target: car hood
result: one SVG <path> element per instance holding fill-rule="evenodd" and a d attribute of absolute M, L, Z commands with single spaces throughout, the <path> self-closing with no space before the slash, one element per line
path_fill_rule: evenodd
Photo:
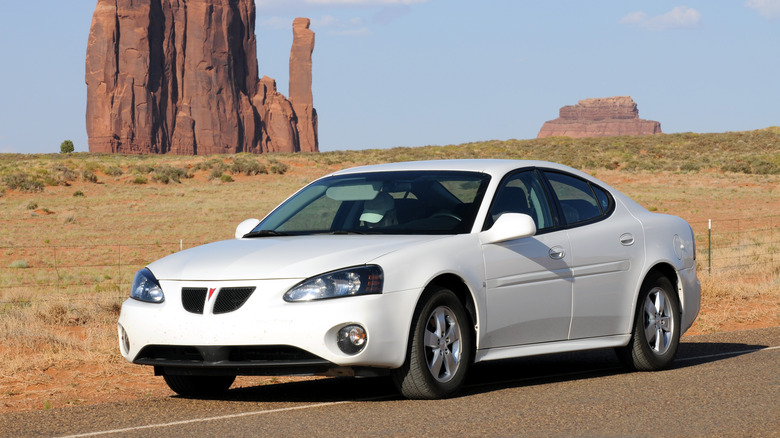
<path fill-rule="evenodd" d="M 282 236 L 227 240 L 204 245 L 173 254 L 147 265 L 158 280 L 211 281 L 282 279 L 302 279 L 337 269 L 369 263 L 382 256 L 401 249 L 446 237 L 440 236 L 358 235 L 314 235 L 310 236 Z"/>

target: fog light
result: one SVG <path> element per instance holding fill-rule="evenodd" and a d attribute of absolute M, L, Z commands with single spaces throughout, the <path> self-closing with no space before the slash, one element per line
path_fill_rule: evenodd
<path fill-rule="evenodd" d="M 364 328 L 358 325 L 349 325 L 344 327 L 338 332 L 337 339 L 337 344 L 340 350 L 346 354 L 353 355 L 358 353 L 363 350 L 367 342 L 367 334 Z"/>
<path fill-rule="evenodd" d="M 130 343 L 128 335 L 122 326 L 118 323 L 119 338 L 120 344 L 120 348 L 123 354 L 129 354 L 130 348 Z"/>

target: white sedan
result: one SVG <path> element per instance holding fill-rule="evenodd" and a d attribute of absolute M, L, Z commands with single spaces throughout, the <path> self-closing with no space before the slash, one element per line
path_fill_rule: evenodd
<path fill-rule="evenodd" d="M 482 361 L 599 348 L 614 348 L 625 366 L 637 370 L 659 370 L 672 363 L 681 336 L 693 323 L 701 307 L 692 228 L 676 216 L 652 213 L 605 183 L 567 166 L 543 161 L 487 160 L 443 160 L 374 165 L 338 171 L 317 180 L 298 191 L 261 220 L 249 219 L 238 226 L 235 239 L 200 246 L 155 261 L 136 274 L 129 298 L 123 303 L 118 325 L 120 351 L 129 362 L 152 366 L 174 391 L 185 396 L 209 396 L 228 390 L 237 375 L 327 375 L 350 376 L 391 375 L 399 390 L 408 398 L 438 398 L 452 396 L 462 385 L 471 364 Z"/>

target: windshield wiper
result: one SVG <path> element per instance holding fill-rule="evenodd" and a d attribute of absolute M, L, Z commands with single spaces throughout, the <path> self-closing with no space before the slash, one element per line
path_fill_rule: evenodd
<path fill-rule="evenodd" d="M 256 230 L 258 231 L 253 231 L 244 235 L 243 238 L 265 237 L 288 236 L 291 234 L 276 231 L 272 230 Z"/>
<path fill-rule="evenodd" d="M 363 235 L 367 233 L 353 230 L 337 230 L 324 234 L 339 235 Z"/>

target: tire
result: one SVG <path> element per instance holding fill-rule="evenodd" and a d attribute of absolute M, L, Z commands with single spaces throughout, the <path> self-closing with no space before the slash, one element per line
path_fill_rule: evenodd
<path fill-rule="evenodd" d="M 164 375 L 164 380 L 171 390 L 184 397 L 194 397 L 192 398 L 217 396 L 227 391 L 235 380 L 236 376 L 216 376 L 184 375 Z"/>
<path fill-rule="evenodd" d="M 438 399 L 452 396 L 461 388 L 472 360 L 474 351 L 473 331 L 464 307 L 452 291 L 441 287 L 434 287 L 424 294 L 421 306 L 415 311 L 406 360 L 403 366 L 393 372 L 393 379 L 396 386 L 405 397 L 412 399 Z"/>
<path fill-rule="evenodd" d="M 639 371 L 652 371 L 664 369 L 670 365 L 673 360 L 679 345 L 680 333 L 680 307 L 678 297 L 669 279 L 660 274 L 654 274 L 645 280 L 639 297 L 631 339 L 627 346 L 616 349 L 619 358 L 627 368 Z"/>

